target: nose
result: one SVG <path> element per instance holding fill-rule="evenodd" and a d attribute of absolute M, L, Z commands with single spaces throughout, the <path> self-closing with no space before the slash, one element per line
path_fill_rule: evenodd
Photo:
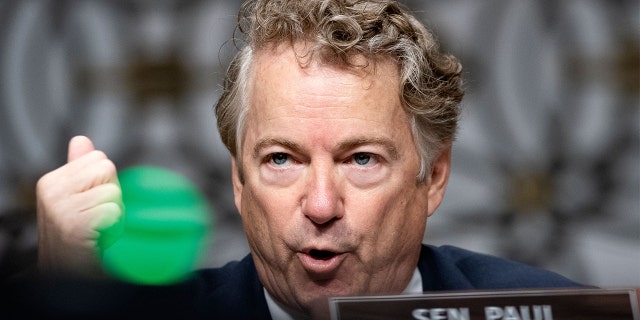
<path fill-rule="evenodd" d="M 324 225 L 336 219 L 340 219 L 344 214 L 343 200 L 337 187 L 336 178 L 332 172 L 331 168 L 325 168 L 318 166 L 312 168 L 309 175 L 304 196 L 302 200 L 302 208 L 303 214 L 317 225 Z"/>

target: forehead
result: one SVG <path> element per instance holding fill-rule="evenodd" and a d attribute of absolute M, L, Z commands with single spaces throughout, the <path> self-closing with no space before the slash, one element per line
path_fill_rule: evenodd
<path fill-rule="evenodd" d="M 309 59 L 310 55 L 298 46 L 281 45 L 277 47 L 268 47 L 255 52 L 249 79 L 249 113 L 262 120 L 279 115 L 292 115 L 334 118 L 353 115 L 375 121 L 381 121 L 395 113 L 405 114 L 400 102 L 400 79 L 398 67 L 390 58 L 379 58 L 375 60 L 368 60 L 361 56 L 354 56 L 351 67 L 336 63 L 324 62 L 314 58 Z"/>

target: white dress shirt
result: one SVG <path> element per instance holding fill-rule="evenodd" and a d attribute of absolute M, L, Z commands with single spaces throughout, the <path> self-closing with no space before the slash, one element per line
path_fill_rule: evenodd
<path fill-rule="evenodd" d="M 276 302 L 266 289 L 263 288 L 266 300 L 271 317 L 274 320 L 293 320 L 308 319 L 305 315 L 296 310 L 292 310 L 281 305 L 280 303 Z M 423 293 L 422 280 L 421 275 L 417 267 L 408 285 L 402 293 L 403 294 L 419 294 Z"/>

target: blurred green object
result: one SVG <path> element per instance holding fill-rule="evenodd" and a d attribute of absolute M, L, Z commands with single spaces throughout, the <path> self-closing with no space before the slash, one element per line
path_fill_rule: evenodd
<path fill-rule="evenodd" d="M 206 244 L 212 228 L 212 212 L 205 197 L 196 186 L 183 176 L 163 168 L 150 166 L 136 166 L 121 171 L 118 176 L 122 190 L 122 196 L 125 208 L 124 219 L 120 219 L 121 226 L 117 224 L 101 232 L 101 238 L 98 242 L 102 253 L 103 268 L 111 275 L 126 282 L 145 285 L 165 285 L 183 281 L 195 266 Z"/>

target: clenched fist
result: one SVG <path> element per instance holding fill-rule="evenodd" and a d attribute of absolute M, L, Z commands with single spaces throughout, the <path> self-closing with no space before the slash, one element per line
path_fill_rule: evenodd
<path fill-rule="evenodd" d="M 45 274 L 61 274 L 86 277 L 99 277 L 104 274 L 101 267 L 98 241 L 105 241 L 104 233 L 113 228 L 123 215 L 122 191 L 119 184 L 115 165 L 104 153 L 95 149 L 90 139 L 79 135 L 69 141 L 68 162 L 61 167 L 43 176 L 37 183 L 38 247 L 38 269 Z"/>

